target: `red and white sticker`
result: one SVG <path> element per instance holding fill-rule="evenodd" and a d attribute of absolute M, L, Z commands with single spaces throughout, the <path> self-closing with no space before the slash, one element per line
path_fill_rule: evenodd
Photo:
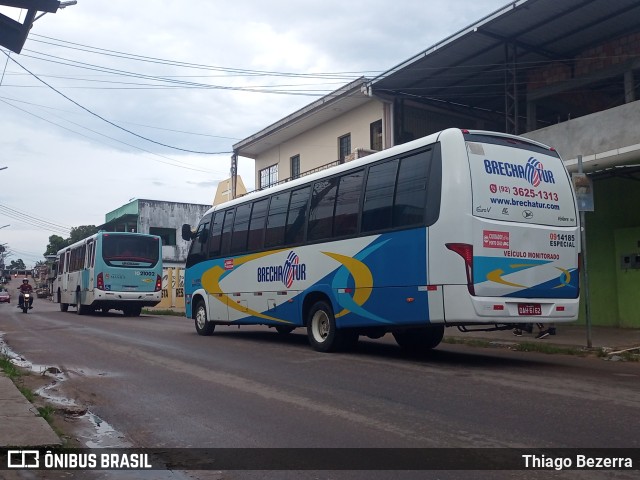
<path fill-rule="evenodd" d="M 509 249 L 509 232 L 491 231 L 483 230 L 483 247 L 490 248 Z"/>

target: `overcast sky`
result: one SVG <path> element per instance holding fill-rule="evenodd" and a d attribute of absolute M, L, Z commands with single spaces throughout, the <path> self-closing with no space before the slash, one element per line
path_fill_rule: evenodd
<path fill-rule="evenodd" d="M 229 177 L 231 145 L 360 76 L 374 77 L 505 5 L 507 0 L 396 0 L 392 2 L 351 0 L 274 1 L 250 0 L 231 2 L 203 0 L 78 0 L 78 4 L 37 19 L 19 56 L 3 48 L 0 57 L 0 140 L 0 181 L 0 244 L 7 243 L 12 253 L 5 263 L 22 258 L 28 267 L 42 259 L 50 235 L 69 236 L 69 227 L 104 224 L 106 214 L 135 198 L 211 204 L 219 181 Z M 253 161 L 240 158 L 239 172 L 249 190 L 254 186 Z M 26 12 L 0 7 L 1 13 L 21 21 Z"/>

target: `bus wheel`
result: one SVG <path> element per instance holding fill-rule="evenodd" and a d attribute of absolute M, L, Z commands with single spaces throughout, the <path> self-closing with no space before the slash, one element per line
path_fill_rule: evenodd
<path fill-rule="evenodd" d="M 441 325 L 422 328 L 414 328 L 393 332 L 393 336 L 400 347 L 411 352 L 419 352 L 433 349 L 440 344 L 444 335 L 444 326 Z"/>
<path fill-rule="evenodd" d="M 76 297 L 76 313 L 79 315 L 83 315 L 88 312 L 88 308 L 81 303 L 81 297 L 79 293 L 78 293 Z"/>
<path fill-rule="evenodd" d="M 68 310 L 68 306 L 70 306 L 66 303 L 62 303 L 61 300 L 61 295 L 59 291 L 57 295 L 57 300 L 59 304 L 60 311 L 65 312 L 69 311 Z"/>
<path fill-rule="evenodd" d="M 357 342 L 357 337 L 348 332 L 337 329 L 334 315 L 331 307 L 326 301 L 318 301 L 312 307 L 309 312 L 307 319 L 307 333 L 310 344 L 316 350 L 322 352 L 329 352 L 338 350 L 353 345 L 354 337 Z"/>
<path fill-rule="evenodd" d="M 200 301 L 195 305 L 194 321 L 196 330 L 199 335 L 206 336 L 212 335 L 215 329 L 215 324 L 207 320 L 207 314 L 204 302 Z"/>
<path fill-rule="evenodd" d="M 276 331 L 281 334 L 288 334 L 292 332 L 295 328 L 296 327 L 287 326 L 283 325 L 279 325 L 275 327 Z"/>

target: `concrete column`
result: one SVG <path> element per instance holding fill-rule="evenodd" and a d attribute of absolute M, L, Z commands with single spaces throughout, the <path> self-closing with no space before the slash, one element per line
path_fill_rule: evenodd
<path fill-rule="evenodd" d="M 629 103 L 635 101 L 635 93 L 634 76 L 633 71 L 629 70 L 630 71 L 625 72 L 624 77 L 625 102 L 625 103 Z"/>
<path fill-rule="evenodd" d="M 532 101 L 527 101 L 527 111 L 526 132 L 530 132 L 537 129 L 537 112 L 536 103 Z"/>

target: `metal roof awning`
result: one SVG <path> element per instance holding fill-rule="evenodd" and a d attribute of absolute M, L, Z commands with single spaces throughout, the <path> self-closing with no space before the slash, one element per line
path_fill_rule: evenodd
<path fill-rule="evenodd" d="M 527 99 L 532 99 L 526 87 L 526 72 L 554 61 L 571 66 L 575 57 L 588 49 L 637 30 L 640 23 L 640 3 L 636 0 L 519 0 L 511 3 L 455 34 L 437 43 L 373 79 L 368 86 L 374 94 L 381 96 L 413 98 L 419 101 L 436 105 L 471 109 L 479 113 L 504 115 L 508 105 L 505 96 L 527 95 Z M 536 85 L 537 100 L 544 100 L 545 85 Z M 508 86 L 507 75 L 515 75 Z M 569 89 L 573 86 L 569 81 L 564 88 Z M 621 58 L 621 63 L 633 61 Z"/>
<path fill-rule="evenodd" d="M 101 225 L 97 226 L 98 230 L 112 231 L 111 228 L 115 228 L 117 225 L 132 224 L 137 224 L 138 219 L 139 215 L 135 214 L 125 214 L 108 221 Z"/>
<path fill-rule="evenodd" d="M 16 53 L 20 53 L 34 21 L 38 19 L 35 15 L 39 12 L 50 13 L 56 13 L 58 9 L 78 3 L 74 1 L 61 2 L 57 0 L 0 0 L 0 5 L 14 8 L 28 10 L 22 23 L 11 18 L 3 14 L 0 14 L 0 45 L 5 47 Z"/>

